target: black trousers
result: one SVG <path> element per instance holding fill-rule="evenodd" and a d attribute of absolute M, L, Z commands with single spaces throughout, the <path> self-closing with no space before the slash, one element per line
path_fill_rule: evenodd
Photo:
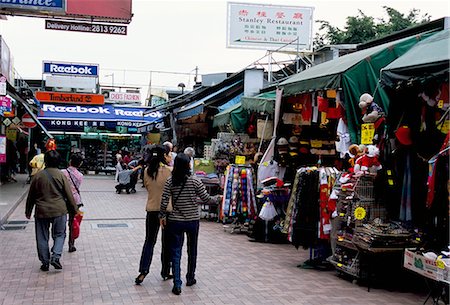
<path fill-rule="evenodd" d="M 148 273 L 151 265 L 154 249 L 156 243 L 159 230 L 160 226 L 159 217 L 159 211 L 153 211 L 151 212 L 147 212 L 146 223 L 146 234 L 145 241 L 143 247 L 140 261 L 139 272 L 142 273 Z M 168 236 L 165 229 L 163 229 L 161 239 L 162 246 L 161 253 L 161 266 L 162 264 L 161 275 L 164 277 L 170 274 L 170 270 L 171 266 L 170 262 L 171 258 L 169 247 Z"/>

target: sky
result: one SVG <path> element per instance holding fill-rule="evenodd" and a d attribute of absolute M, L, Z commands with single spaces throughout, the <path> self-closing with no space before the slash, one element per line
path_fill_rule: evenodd
<path fill-rule="evenodd" d="M 124 85 L 140 87 L 142 96 L 146 97 L 149 84 L 154 88 L 177 89 L 177 85 L 182 82 L 189 90 L 194 84 L 195 67 L 200 75 L 204 74 L 239 71 L 266 55 L 266 51 L 262 50 L 234 49 L 226 47 L 227 11 L 227 1 L 218 0 L 184 1 L 133 0 L 132 7 L 133 17 L 126 36 L 69 32 L 45 30 L 45 19 L 25 17 L 7 17 L 7 20 L 0 20 L 0 33 L 10 48 L 14 59 L 14 66 L 22 78 L 42 79 L 42 60 L 99 64 L 100 84 L 109 85 Z M 388 6 L 406 14 L 412 9 L 419 9 L 422 16 L 426 12 L 433 20 L 450 15 L 450 1 L 417 1 L 397 0 L 385 1 L 363 0 L 356 1 L 294 0 L 256 0 L 238 1 L 233 2 L 314 7 L 313 20 L 328 20 L 331 25 L 343 28 L 348 16 L 356 16 L 360 10 L 367 15 L 377 18 L 387 18 L 382 7 Z M 317 31 L 317 24 L 313 24 L 313 32 Z"/>

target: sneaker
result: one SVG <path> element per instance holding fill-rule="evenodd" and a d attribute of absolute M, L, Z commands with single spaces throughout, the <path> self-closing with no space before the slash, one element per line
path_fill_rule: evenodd
<path fill-rule="evenodd" d="M 176 295 L 180 295 L 181 293 L 181 287 L 178 287 L 174 286 L 172 290 L 172 293 Z"/>
<path fill-rule="evenodd" d="M 191 286 L 195 285 L 197 281 L 196 281 L 195 277 L 194 279 L 188 280 L 187 279 L 186 286 Z"/>
<path fill-rule="evenodd" d="M 49 264 L 48 263 L 46 264 L 42 264 L 40 268 L 41 271 L 49 271 Z"/>
<path fill-rule="evenodd" d="M 71 253 L 76 251 L 77 250 L 76 247 L 72 246 L 69 246 L 69 248 L 68 252 Z"/>
<path fill-rule="evenodd" d="M 51 263 L 50 263 L 54 268 L 59 270 L 63 268 L 59 260 L 60 259 L 54 259 L 54 261 L 53 259 Z"/>

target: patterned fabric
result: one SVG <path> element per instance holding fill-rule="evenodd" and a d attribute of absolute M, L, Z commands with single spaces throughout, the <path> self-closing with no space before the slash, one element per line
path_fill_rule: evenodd
<path fill-rule="evenodd" d="M 77 190 L 77 187 L 79 191 L 83 178 L 83 173 L 79 172 L 77 168 L 70 166 L 66 169 L 62 170 L 63 173 L 66 177 L 70 184 L 70 187 L 76 204 L 78 205 L 82 204 L 81 196 Z"/>

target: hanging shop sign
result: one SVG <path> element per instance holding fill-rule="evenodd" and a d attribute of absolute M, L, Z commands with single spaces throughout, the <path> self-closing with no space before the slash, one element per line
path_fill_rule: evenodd
<path fill-rule="evenodd" d="M 12 110 L 12 106 L 11 99 L 8 97 L 4 96 L 0 96 L 0 116 L 4 116 L 4 113 L 10 113 Z"/>
<path fill-rule="evenodd" d="M 50 11 L 60 11 L 65 12 L 65 6 L 66 0 L 0 0 L 0 8 L 24 10 Z"/>
<path fill-rule="evenodd" d="M 373 138 L 375 134 L 375 130 L 374 123 L 366 123 L 361 125 L 361 144 L 365 144 L 365 145 L 374 143 L 373 142 Z"/>
<path fill-rule="evenodd" d="M 88 76 L 98 76 L 99 66 L 95 64 L 68 63 L 58 62 L 51 62 L 43 61 L 43 73 L 56 74 L 65 75 Z"/>
<path fill-rule="evenodd" d="M 127 35 L 127 26 L 123 25 L 111 25 L 96 23 L 88 23 L 70 22 L 62 21 L 46 20 L 45 25 L 45 29 L 53 30 L 68 31 L 76 32 L 93 33 L 105 34 L 120 35 Z"/>
<path fill-rule="evenodd" d="M 5 78 L 2 74 L 0 77 L 0 95 L 5 95 L 7 94 L 7 90 L 6 77 Z"/>
<path fill-rule="evenodd" d="M 4 136 L 0 136 L 0 163 L 5 163 L 6 161 L 6 137 Z"/>
<path fill-rule="evenodd" d="M 312 51 L 312 32 L 313 12 L 314 8 L 310 7 L 267 5 L 261 4 L 236 3 L 228 2 L 227 47 L 234 48 L 251 48 L 269 50 L 275 50 L 281 47 L 286 50 Z"/>
<path fill-rule="evenodd" d="M 11 141 L 14 142 L 17 140 L 17 129 L 14 129 L 10 127 L 6 129 L 6 138 Z"/>
<path fill-rule="evenodd" d="M 35 93 L 35 97 L 41 102 L 52 103 L 66 104 L 85 105 L 104 105 L 104 96 L 100 94 L 85 94 L 65 93 L 53 92 L 39 91 Z"/>

